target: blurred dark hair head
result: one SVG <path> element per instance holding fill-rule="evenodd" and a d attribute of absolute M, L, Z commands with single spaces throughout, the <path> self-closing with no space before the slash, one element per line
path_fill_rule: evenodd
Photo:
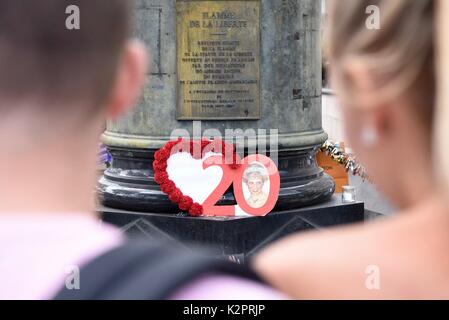
<path fill-rule="evenodd" d="M 90 114 L 104 102 L 112 86 L 121 51 L 128 36 L 131 1 L 127 0 L 0 0 L 0 112 L 4 113 L 16 108 L 41 108 L 42 112 L 56 114 L 63 112 L 82 113 Z M 66 21 L 71 14 L 65 11 L 72 4 L 80 9 L 80 29 L 69 30 L 66 26 Z"/>

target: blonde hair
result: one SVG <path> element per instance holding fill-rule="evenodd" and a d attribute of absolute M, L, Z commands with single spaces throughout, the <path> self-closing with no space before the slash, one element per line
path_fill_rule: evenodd
<path fill-rule="evenodd" d="M 347 62 L 359 62 L 370 72 L 377 87 L 375 103 L 382 103 L 381 99 L 386 100 L 404 96 L 410 97 L 410 101 L 418 111 L 419 120 L 425 119 L 429 128 L 432 122 L 433 108 L 435 97 L 434 34 L 434 0 L 329 0 L 330 8 L 329 13 L 329 25 L 326 30 L 325 50 L 329 61 L 342 80 L 347 76 L 345 68 Z M 378 6 L 380 14 L 380 30 L 370 30 L 366 25 L 369 15 L 366 11 L 370 5 Z M 350 81 L 340 81 L 344 84 L 343 91 L 349 90 Z"/>
<path fill-rule="evenodd" d="M 264 184 L 268 179 L 268 177 L 264 167 L 261 165 L 256 164 L 252 164 L 246 169 L 244 173 L 243 180 L 244 183 L 248 183 L 251 177 L 256 177 L 260 179 Z"/>
<path fill-rule="evenodd" d="M 348 60 L 358 60 L 369 70 L 377 86 L 375 102 L 382 103 L 381 99 L 406 98 L 413 115 L 417 116 L 420 122 L 426 125 L 429 135 L 429 142 L 432 146 L 432 154 L 436 176 L 442 178 L 445 189 L 449 191 L 449 168 L 447 164 L 449 145 L 449 29 L 449 0 L 337 0 L 329 1 L 330 7 L 329 23 L 326 35 L 326 53 L 329 60 L 343 84 L 343 91 L 349 90 L 350 81 L 345 80 L 345 66 Z M 380 30 L 369 30 L 366 25 L 368 15 L 366 11 L 369 5 L 377 5 L 380 13 Z"/>
<path fill-rule="evenodd" d="M 434 142 L 436 146 L 434 150 L 436 167 L 439 173 L 440 181 L 447 191 L 449 188 L 449 168 L 447 164 L 448 157 L 446 153 L 449 148 L 449 0 L 440 0 L 438 6 L 438 18 L 437 31 L 438 39 L 437 62 L 437 67 L 439 71 L 437 84 L 438 102 L 436 109 Z"/>

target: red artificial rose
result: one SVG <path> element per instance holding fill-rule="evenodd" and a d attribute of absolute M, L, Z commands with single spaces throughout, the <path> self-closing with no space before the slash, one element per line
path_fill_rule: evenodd
<path fill-rule="evenodd" d="M 188 211 L 191 207 L 193 205 L 193 201 L 191 197 L 187 196 L 184 196 L 179 203 L 179 208 L 184 211 Z"/>
<path fill-rule="evenodd" d="M 169 150 L 170 150 L 175 146 L 182 142 L 182 139 L 178 139 L 177 141 L 171 141 L 166 144 L 165 147 L 166 148 Z"/>
<path fill-rule="evenodd" d="M 163 148 L 161 151 L 161 155 L 162 155 L 164 161 L 167 161 L 170 156 L 171 156 L 170 151 L 171 153 L 171 149 L 167 148 Z"/>
<path fill-rule="evenodd" d="M 155 160 L 153 163 L 153 169 L 156 171 L 165 171 L 167 168 L 167 163 L 165 162 Z"/>
<path fill-rule="evenodd" d="M 157 161 L 165 162 L 169 157 L 171 153 L 164 148 L 157 151 L 154 156 Z"/>
<path fill-rule="evenodd" d="M 172 147 L 171 143 L 169 143 L 165 145 L 162 150 L 165 150 L 166 153 L 167 151 L 168 157 L 170 157 L 172 149 L 175 146 L 173 145 Z"/>
<path fill-rule="evenodd" d="M 191 216 L 198 217 L 202 215 L 203 213 L 203 208 L 200 204 L 196 203 L 194 203 L 191 207 L 189 211 L 189 213 Z"/>
<path fill-rule="evenodd" d="M 202 139 L 201 142 L 201 148 L 203 149 L 207 147 L 211 142 L 210 140 L 206 139 Z"/>
<path fill-rule="evenodd" d="M 161 185 L 161 189 L 164 193 L 169 194 L 171 194 L 176 188 L 175 184 L 170 180 L 167 181 L 167 182 Z"/>
<path fill-rule="evenodd" d="M 183 147 L 184 147 L 184 141 L 171 141 L 173 142 L 168 142 L 170 143 L 166 145 L 168 152 L 169 150 L 170 156 L 171 156 L 176 153 L 181 152 Z"/>
<path fill-rule="evenodd" d="M 161 150 L 159 150 L 155 152 L 154 157 L 155 160 L 159 161 L 163 160 L 161 158 Z"/>
<path fill-rule="evenodd" d="M 156 172 L 154 176 L 154 179 L 156 183 L 161 184 L 165 183 L 168 179 L 168 174 L 165 172 Z"/>
<path fill-rule="evenodd" d="M 169 196 L 169 199 L 174 203 L 178 203 L 182 200 L 183 196 L 182 192 L 177 188 L 175 188 L 171 193 Z"/>

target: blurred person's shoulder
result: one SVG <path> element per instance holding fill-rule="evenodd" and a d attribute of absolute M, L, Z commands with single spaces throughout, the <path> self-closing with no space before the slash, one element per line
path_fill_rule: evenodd
<path fill-rule="evenodd" d="M 4 258 L 5 263 L 0 263 L 0 299 L 51 299 L 65 281 L 68 275 L 75 272 L 98 256 L 120 245 L 124 240 L 119 230 L 112 226 L 101 222 L 88 214 L 34 214 L 1 214 L 0 219 L 0 255 Z"/>
<path fill-rule="evenodd" d="M 444 215 L 432 215 L 425 211 L 415 210 L 404 214 L 386 218 L 370 223 L 343 227 L 321 232 L 308 232 L 290 237 L 281 241 L 261 252 L 255 261 L 254 266 L 261 276 L 275 287 L 296 298 L 312 299 L 317 298 L 331 299 L 428 298 L 449 297 L 449 258 L 447 254 L 449 247 L 449 236 L 447 232 L 449 218 Z"/>
<path fill-rule="evenodd" d="M 206 250 L 191 250 L 173 243 L 169 243 L 153 240 L 134 238 L 127 241 L 121 245 L 99 256 L 80 270 L 80 276 L 83 280 L 83 286 L 76 290 L 63 286 L 54 298 L 58 300 L 162 300 L 170 299 L 185 300 L 240 300 L 244 299 L 259 300 L 267 300 L 280 299 L 284 297 L 266 285 L 260 277 L 250 268 L 246 265 L 240 265 L 218 257 L 213 252 Z"/>
<path fill-rule="evenodd" d="M 170 299 L 281 299 L 285 297 L 258 280 L 258 276 L 249 269 L 204 256 L 192 251 L 184 252 L 153 241 L 126 240 L 119 229 L 90 216 L 81 214 L 63 215 L 23 214 L 25 215 L 0 215 L 0 254 L 4 259 L 0 265 L 0 299 L 53 299 L 60 296 L 61 291 L 73 288 L 65 286 L 68 278 L 71 286 L 77 286 L 76 276 L 83 277 L 82 286 L 70 293 L 83 293 L 90 289 L 88 284 L 96 285 L 108 297 L 112 293 L 109 287 L 103 291 L 102 280 L 109 279 L 106 284 L 121 280 L 124 283 L 117 282 L 117 287 L 130 291 L 114 292 L 120 295 L 132 294 L 137 297 L 154 296 Z M 160 282 L 158 287 L 151 286 L 156 278 Z M 95 291 L 88 291 L 95 297 Z M 138 284 L 137 290 L 133 285 Z M 81 297 L 76 295 L 67 297 Z"/>

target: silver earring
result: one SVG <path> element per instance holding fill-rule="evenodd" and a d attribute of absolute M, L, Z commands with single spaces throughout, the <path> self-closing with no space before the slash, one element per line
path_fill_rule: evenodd
<path fill-rule="evenodd" d="M 367 126 L 363 128 L 361 132 L 361 140 L 363 144 L 367 147 L 371 147 L 377 144 L 378 140 L 378 135 L 377 130 L 373 127 L 371 126 Z"/>

